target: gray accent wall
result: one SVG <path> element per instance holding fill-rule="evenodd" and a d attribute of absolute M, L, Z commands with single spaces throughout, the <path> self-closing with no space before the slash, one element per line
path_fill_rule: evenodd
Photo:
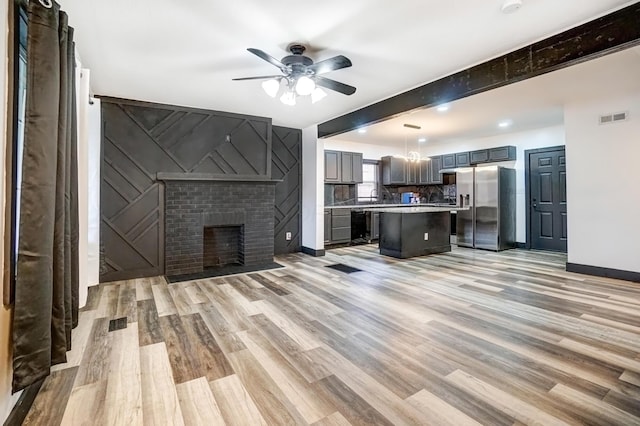
<path fill-rule="evenodd" d="M 101 101 L 103 126 L 102 133 L 101 220 L 101 282 L 147 276 L 161 275 L 165 273 L 165 184 L 157 178 L 157 173 L 194 174 L 234 178 L 283 180 L 275 184 L 275 233 L 270 233 L 275 242 L 275 253 L 300 251 L 301 157 L 301 130 L 272 126 L 269 118 L 103 97 Z M 292 232 L 292 240 L 285 241 L 286 232 Z M 240 192 L 236 196 L 242 200 L 247 195 Z"/>
<path fill-rule="evenodd" d="M 275 244 L 274 249 L 276 255 L 301 251 L 301 208 L 302 186 L 302 130 L 273 126 L 272 143 L 272 179 L 283 180 L 275 185 Z M 291 232 L 291 240 L 286 239 L 286 232 Z"/>

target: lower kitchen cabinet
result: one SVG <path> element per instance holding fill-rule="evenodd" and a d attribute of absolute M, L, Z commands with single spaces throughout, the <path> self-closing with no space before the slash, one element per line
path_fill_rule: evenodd
<path fill-rule="evenodd" d="M 378 212 L 371 212 L 371 232 L 370 239 L 372 240 L 379 239 L 380 233 L 380 213 Z"/>
<path fill-rule="evenodd" d="M 325 208 L 324 213 L 324 242 L 328 244 L 331 240 L 331 210 Z"/>
<path fill-rule="evenodd" d="M 325 243 L 345 243 L 351 241 L 351 210 L 347 208 L 343 209 L 326 209 L 324 217 L 325 221 L 324 227 L 325 231 Z"/>

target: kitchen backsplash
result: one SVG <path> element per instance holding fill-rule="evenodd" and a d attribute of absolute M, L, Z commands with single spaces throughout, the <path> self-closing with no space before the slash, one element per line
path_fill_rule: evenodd
<path fill-rule="evenodd" d="M 398 204 L 402 203 L 402 193 L 411 192 L 419 195 L 421 203 L 456 203 L 456 184 L 449 185 L 408 186 L 400 187 L 382 187 L 381 193 L 379 194 L 377 203 L 392 204 Z M 344 205 L 358 204 L 357 199 L 357 190 L 356 185 L 345 185 L 325 184 L 324 190 L 325 192 L 324 196 L 325 206 Z"/>

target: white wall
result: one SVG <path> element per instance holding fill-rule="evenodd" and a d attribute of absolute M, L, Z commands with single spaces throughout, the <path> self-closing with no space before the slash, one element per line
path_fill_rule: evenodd
<path fill-rule="evenodd" d="M 317 125 L 302 129 L 302 242 L 302 246 L 314 250 L 322 250 L 324 247 L 324 229 L 323 225 L 324 219 L 324 152 L 323 141 L 317 138 Z"/>
<path fill-rule="evenodd" d="M 513 162 L 507 162 L 495 163 L 502 166 L 516 168 L 516 220 L 517 224 L 516 233 L 517 242 L 526 242 L 526 206 L 524 168 L 524 151 L 538 148 L 565 145 L 565 134 L 563 125 L 539 129 L 501 134 L 496 136 L 453 142 L 435 143 L 427 143 L 421 147 L 421 151 L 424 156 L 432 156 L 463 151 L 469 151 L 508 145 L 517 146 L 517 160 Z M 325 144 L 326 149 L 346 150 L 356 152 L 362 152 L 364 157 L 368 159 L 378 159 L 386 155 L 404 155 L 404 147 L 386 147 L 377 145 L 356 143 L 330 139 L 326 139 Z"/>
<path fill-rule="evenodd" d="M 640 227 L 637 222 L 640 209 L 640 102 L 640 93 L 627 93 L 611 93 L 605 98 L 586 100 L 568 104 L 565 109 L 565 119 L 567 164 L 568 230 L 568 262 L 577 264 L 609 268 L 627 271 L 640 272 Z M 626 111 L 630 114 L 628 121 L 602 125 L 598 125 L 598 117 L 601 115 Z"/>
<path fill-rule="evenodd" d="M 99 99 L 94 99 L 93 104 L 88 106 L 87 115 L 87 132 L 85 141 L 87 148 L 87 173 L 86 178 L 89 192 L 88 193 L 87 203 L 88 225 L 86 238 L 87 242 L 87 251 L 86 264 L 87 277 L 85 283 L 87 287 L 99 284 L 100 254 L 100 188 L 101 182 L 100 178 L 101 156 L 101 105 Z"/>
<path fill-rule="evenodd" d="M 324 143 L 324 149 L 331 150 L 355 152 L 359 152 L 363 153 L 363 159 L 378 160 L 382 157 L 392 155 L 405 155 L 405 151 L 404 147 L 386 146 L 362 143 L 358 143 L 347 141 L 342 141 L 338 139 L 323 139 Z M 364 135 L 363 139 L 366 139 L 366 135 Z"/>

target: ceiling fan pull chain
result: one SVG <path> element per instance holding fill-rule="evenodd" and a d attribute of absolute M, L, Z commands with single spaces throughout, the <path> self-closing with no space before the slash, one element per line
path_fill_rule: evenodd
<path fill-rule="evenodd" d="M 39 3 L 44 7 L 48 9 L 51 9 L 53 5 L 52 0 L 39 0 Z"/>

